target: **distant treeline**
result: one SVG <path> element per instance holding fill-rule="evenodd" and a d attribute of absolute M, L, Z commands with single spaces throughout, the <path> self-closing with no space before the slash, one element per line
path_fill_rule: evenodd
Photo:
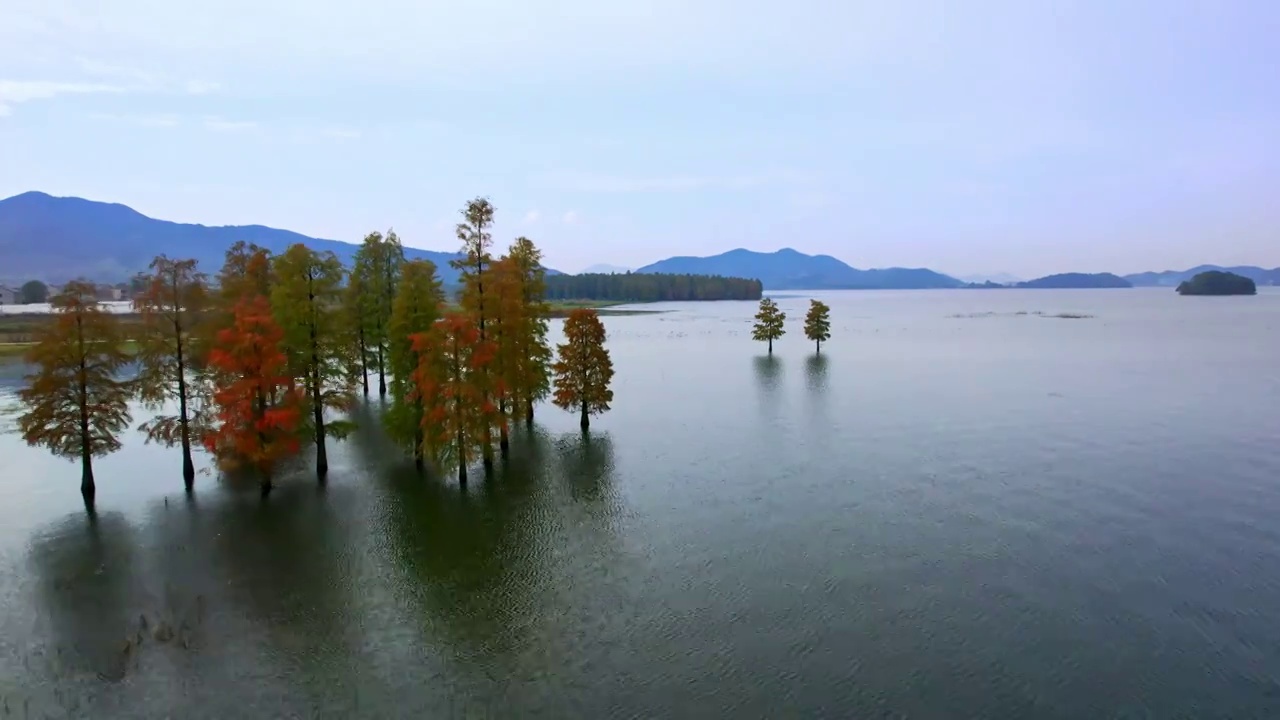
<path fill-rule="evenodd" d="M 678 274 L 654 274 L 627 273 L 611 274 L 554 275 L 545 277 L 547 300 L 569 300 L 573 299 L 642 302 L 675 301 L 760 300 L 763 288 L 760 280 L 731 277 Z"/>

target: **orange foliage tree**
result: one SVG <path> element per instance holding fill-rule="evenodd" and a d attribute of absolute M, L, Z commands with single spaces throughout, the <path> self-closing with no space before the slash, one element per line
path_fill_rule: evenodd
<path fill-rule="evenodd" d="M 212 395 L 215 424 L 203 438 L 204 444 L 224 468 L 251 467 L 259 473 L 263 496 L 272 489 L 272 472 L 277 462 L 299 451 L 300 396 L 288 376 L 287 359 L 281 348 L 283 332 L 273 319 L 269 303 L 262 295 L 255 295 L 240 301 L 234 308 L 232 325 L 219 331 L 209 357 L 209 363 L 219 379 Z"/>
<path fill-rule="evenodd" d="M 566 410 L 580 410 L 581 417 L 580 424 L 584 432 L 589 428 L 589 415 L 608 411 L 614 395 L 609 386 L 614 373 L 610 356 L 605 346 L 606 331 L 597 313 L 589 309 L 573 310 L 565 321 L 564 330 L 566 342 L 558 346 L 559 359 L 553 367 L 555 374 L 553 403 Z"/>
<path fill-rule="evenodd" d="M 484 457 L 488 442 L 487 437 L 498 412 L 486 389 L 487 372 L 495 356 L 492 342 L 481 339 L 477 321 L 471 315 L 454 313 L 435 323 L 430 331 L 413 335 L 413 346 L 420 359 L 418 367 L 415 371 L 412 398 L 423 405 L 423 441 L 427 452 L 441 470 L 456 465 L 460 484 L 466 484 L 468 466 L 477 456 Z"/>
<path fill-rule="evenodd" d="M 494 355 L 491 377 L 492 396 L 497 400 L 497 412 L 494 419 L 498 425 L 500 440 L 499 445 L 503 458 L 509 454 L 508 420 L 515 413 L 523 366 L 526 361 L 524 342 L 526 309 L 524 300 L 522 271 L 516 261 L 507 255 L 491 263 L 488 273 L 493 306 L 489 329 L 489 338 L 492 342 Z"/>

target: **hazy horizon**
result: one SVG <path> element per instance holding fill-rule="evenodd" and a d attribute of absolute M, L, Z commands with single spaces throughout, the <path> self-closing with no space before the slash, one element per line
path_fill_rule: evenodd
<path fill-rule="evenodd" d="M 409 246 L 452 251 L 452 227 L 466 199 L 486 194 L 497 207 L 496 243 L 526 234 L 544 248 L 548 265 L 573 273 L 594 263 L 638 267 L 672 255 L 712 255 L 738 247 L 832 255 L 856 267 L 924 267 L 959 276 L 1185 269 L 1200 264 L 1280 266 L 1280 205 L 1273 198 L 1280 176 L 1280 102 L 1271 76 L 1280 59 L 1280 6 L 1260 2 L 1042 6 L 1003 0 L 970 4 L 963 13 L 946 3 L 703 2 L 531 3 L 485 0 L 464 7 L 383 0 L 365 4 L 231 1 L 205 5 L 124 0 L 90 8 L 67 0 L 8 7 L 0 31 L 1 197 L 32 190 L 123 204 L 157 219 L 213 225 L 260 224 L 346 242 L 393 226 Z"/>

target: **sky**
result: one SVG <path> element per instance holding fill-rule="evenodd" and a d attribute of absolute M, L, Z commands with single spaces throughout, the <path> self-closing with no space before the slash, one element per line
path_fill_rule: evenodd
<path fill-rule="evenodd" d="M 526 234 L 543 248 L 548 266 L 571 272 L 598 263 L 635 267 L 673 255 L 709 255 L 739 247 L 831 254 L 856 267 L 926 267 L 956 275 L 1181 269 L 1202 263 L 1280 265 L 1280 10 L 1276 1 L 1084 0 L 1077 2 L 885 0 L 471 0 L 465 3 L 430 0 L 110 0 L 0 0 L 0 198 L 31 190 L 123 203 L 155 218 L 212 225 L 261 224 L 353 242 L 371 231 L 394 228 L 408 246 L 455 250 L 453 227 L 466 200 L 487 195 L 497 209 L 496 244 Z"/>

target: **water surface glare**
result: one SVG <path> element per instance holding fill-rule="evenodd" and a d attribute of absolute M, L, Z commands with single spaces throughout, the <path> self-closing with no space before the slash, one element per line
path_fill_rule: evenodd
<path fill-rule="evenodd" d="M 378 400 L 358 409 L 358 434 L 330 447 L 330 481 L 322 488 L 299 466 L 264 505 L 254 487 L 202 474 L 194 500 L 183 497 L 180 456 L 130 434 L 123 451 L 97 463 L 98 512 L 90 521 L 80 504 L 77 467 L 22 444 L 10 412 L 0 411 L 0 698 L 14 717 L 576 717 L 1280 718 L 1280 293 L 1265 287 L 1251 298 L 1182 298 L 1168 290 L 818 292 L 832 308 L 833 338 L 818 358 L 800 330 L 810 292 L 778 293 L 789 328 L 771 358 L 749 336 L 754 303 L 664 304 L 658 314 L 605 318 L 616 370 L 615 407 L 583 438 L 574 414 L 541 407 L 534 431 L 514 433 L 512 460 L 487 481 L 478 471 L 465 492 L 452 480 L 419 477 L 377 430 Z M 22 369 L 0 364 L 0 409 L 12 404 Z"/>

